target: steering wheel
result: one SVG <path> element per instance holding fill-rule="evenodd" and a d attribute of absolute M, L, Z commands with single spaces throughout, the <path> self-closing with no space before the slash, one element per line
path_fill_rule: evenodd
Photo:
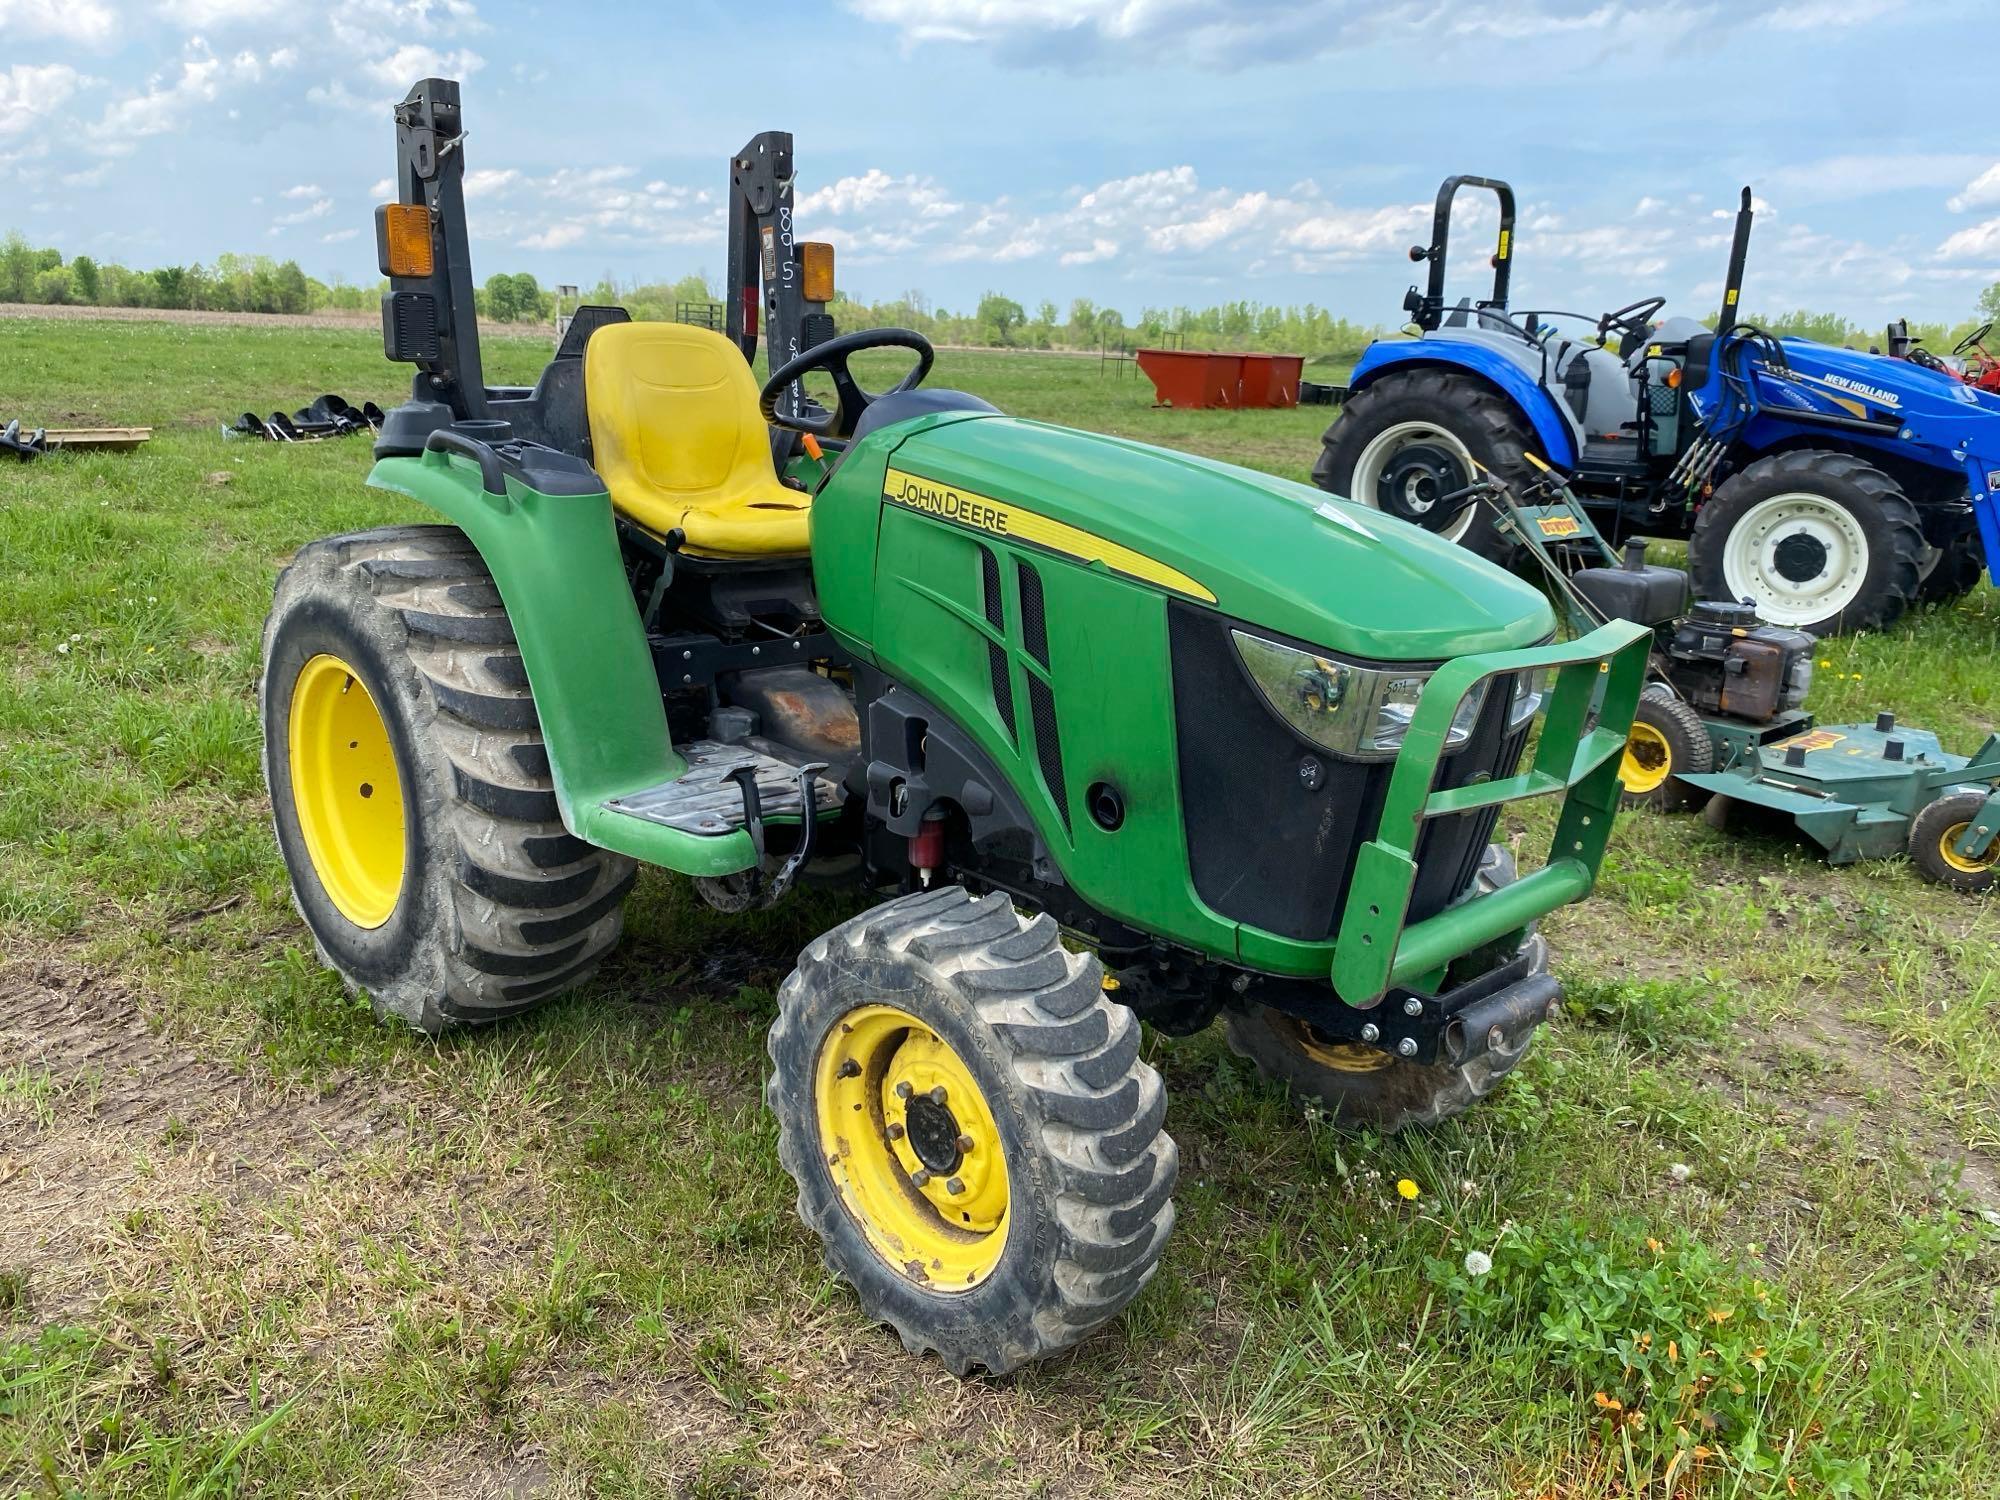
<path fill-rule="evenodd" d="M 1628 339 L 1643 340 L 1651 334 L 1650 318 L 1663 308 L 1667 299 L 1661 295 L 1637 301 L 1622 308 L 1603 314 L 1598 321 L 1597 330 L 1600 340 L 1613 331 L 1623 332 Z"/>
<path fill-rule="evenodd" d="M 1955 356 L 1963 356 L 1978 348 L 1993 330 L 1994 325 L 1991 321 L 1981 325 L 1957 344 L 1952 351 Z"/>
<path fill-rule="evenodd" d="M 881 328 L 837 336 L 802 353 L 773 372 L 760 392 L 760 412 L 766 423 L 820 437 L 846 438 L 851 435 L 863 412 L 884 395 L 906 391 L 918 386 L 934 366 L 934 348 L 923 335 L 907 329 Z M 860 351 L 879 348 L 905 348 L 917 352 L 918 362 L 889 392 L 870 393 L 857 384 L 848 367 L 849 358 Z M 839 400 L 835 410 L 823 418 L 779 414 L 777 401 L 785 390 L 809 372 L 823 370 L 831 377 Z"/>

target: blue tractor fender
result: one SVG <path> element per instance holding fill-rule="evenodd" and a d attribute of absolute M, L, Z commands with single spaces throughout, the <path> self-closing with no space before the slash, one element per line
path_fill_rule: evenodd
<path fill-rule="evenodd" d="M 1472 373 L 1494 386 L 1516 406 L 1532 429 L 1547 461 L 1559 469 L 1573 468 L 1578 451 L 1574 420 L 1567 411 L 1527 370 L 1484 345 L 1441 338 L 1375 341 L 1366 349 L 1349 377 L 1349 395 L 1360 392 L 1386 371 L 1428 367 Z"/>

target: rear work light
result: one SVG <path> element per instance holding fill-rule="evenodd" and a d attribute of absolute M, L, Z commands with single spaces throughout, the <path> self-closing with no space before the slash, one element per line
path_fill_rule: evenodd
<path fill-rule="evenodd" d="M 401 278 L 428 278 L 433 274 L 434 264 L 430 214 L 426 205 L 397 203 L 379 206 L 376 212 L 379 269 L 386 276 Z"/>

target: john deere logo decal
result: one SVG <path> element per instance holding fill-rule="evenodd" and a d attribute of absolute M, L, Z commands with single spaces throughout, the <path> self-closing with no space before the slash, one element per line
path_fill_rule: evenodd
<path fill-rule="evenodd" d="M 1195 579 L 1166 564 L 1113 541 L 1016 505 L 890 467 L 885 473 L 883 499 L 887 502 L 941 520 L 1035 547 L 1169 589 L 1209 603 L 1216 602 L 1213 593 Z"/>

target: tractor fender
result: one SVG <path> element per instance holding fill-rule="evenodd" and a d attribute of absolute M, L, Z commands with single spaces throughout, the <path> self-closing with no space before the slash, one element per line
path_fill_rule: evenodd
<path fill-rule="evenodd" d="M 1550 463 L 1559 468 L 1573 468 L 1578 450 L 1575 422 L 1565 408 L 1537 383 L 1534 375 L 1496 351 L 1477 343 L 1428 338 L 1398 342 L 1378 341 L 1370 345 L 1350 375 L 1349 394 L 1361 391 L 1386 371 L 1426 368 L 1468 372 L 1494 386 L 1523 413 Z"/>
<path fill-rule="evenodd" d="M 613 798 L 676 779 L 687 767 L 672 745 L 657 676 L 637 608 L 632 605 L 609 495 L 584 464 L 555 481 L 539 475 L 533 488 L 488 451 L 476 458 L 470 444 L 460 453 L 429 446 L 420 456 L 380 458 L 368 476 L 367 484 L 407 496 L 434 510 L 466 534 L 487 566 L 520 649 L 564 826 L 587 842 L 692 875 L 720 876 L 752 867 L 757 858 L 747 833 L 700 836 L 626 816 L 605 806 Z"/>

